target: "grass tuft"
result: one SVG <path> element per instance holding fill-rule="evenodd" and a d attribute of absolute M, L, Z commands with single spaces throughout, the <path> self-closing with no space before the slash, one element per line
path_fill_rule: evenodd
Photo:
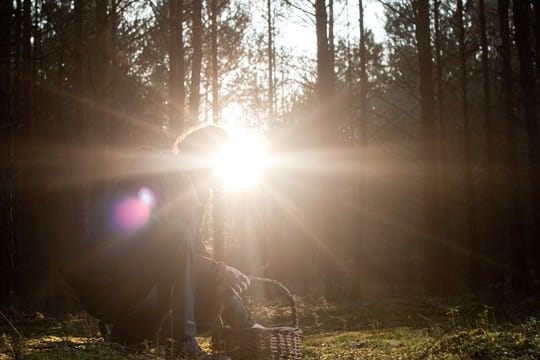
<path fill-rule="evenodd" d="M 414 302 L 386 301 L 355 303 L 330 303 L 324 299 L 308 300 L 301 299 L 298 303 L 301 326 L 304 332 L 304 359 L 332 360 L 337 359 L 452 359 L 529 360 L 540 359 L 540 321 L 536 319 L 540 303 L 529 300 L 523 305 L 489 307 L 479 304 L 447 305 L 428 300 Z M 0 324 L 0 360 L 11 359 L 141 359 L 170 360 L 183 358 L 170 353 L 166 346 L 158 347 L 149 343 L 134 347 L 126 347 L 105 341 L 99 333 L 96 319 L 84 313 L 76 314 L 60 321 L 39 313 L 29 315 L 11 313 Z M 281 303 L 255 303 L 247 300 L 255 317 L 265 325 L 287 325 L 290 321 L 290 310 Z M 200 337 L 199 341 L 204 349 L 209 349 L 209 337 Z"/>

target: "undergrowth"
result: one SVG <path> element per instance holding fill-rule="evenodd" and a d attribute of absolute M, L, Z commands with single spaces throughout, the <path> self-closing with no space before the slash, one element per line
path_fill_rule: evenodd
<path fill-rule="evenodd" d="M 482 304 L 468 303 L 460 305 L 449 305 L 432 301 L 388 301 L 345 303 L 331 303 L 322 298 L 314 300 L 301 299 L 298 304 L 301 327 L 304 333 L 303 344 L 304 358 L 325 360 L 342 359 L 403 359 L 508 360 L 512 359 L 527 360 L 540 359 L 540 320 L 538 313 L 540 302 L 531 300 L 510 306 L 498 306 L 488 307 Z M 126 347 L 105 341 L 98 331 L 97 321 L 83 312 L 60 320 L 37 313 L 31 315 L 12 312 L 2 312 L 0 318 L 0 359 L 157 359 L 183 359 L 170 351 L 170 347 L 144 343 L 136 347 Z M 247 302 L 257 320 L 268 326 L 287 325 L 291 322 L 290 310 L 285 305 L 276 303 Z M 204 348 L 209 349 L 209 336 L 198 338 Z"/>

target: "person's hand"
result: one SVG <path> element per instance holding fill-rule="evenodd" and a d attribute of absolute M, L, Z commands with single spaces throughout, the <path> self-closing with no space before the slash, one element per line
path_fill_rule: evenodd
<path fill-rule="evenodd" d="M 248 289 L 251 283 L 250 278 L 235 268 L 230 266 L 225 266 L 222 281 L 222 287 L 226 290 L 232 289 L 234 291 L 238 294 L 240 294 Z"/>

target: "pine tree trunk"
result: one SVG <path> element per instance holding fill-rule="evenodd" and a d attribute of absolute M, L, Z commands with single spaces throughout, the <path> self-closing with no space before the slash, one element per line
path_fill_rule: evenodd
<path fill-rule="evenodd" d="M 358 123 L 351 125 L 353 137 L 353 141 L 356 141 L 356 133 L 355 129 L 358 125 L 359 133 L 360 164 L 366 164 L 368 160 L 367 157 L 367 125 L 368 121 L 367 106 L 367 92 L 368 88 L 367 65 L 367 55 L 364 20 L 364 7 L 363 0 L 358 0 L 359 18 L 359 37 L 360 79 L 360 88 L 358 101 L 359 107 Z M 363 245 L 366 240 L 366 231 L 367 221 L 362 211 L 358 211 L 358 215 L 356 247 L 357 258 L 364 256 Z M 356 201 L 359 207 L 363 208 L 367 206 L 366 185 L 366 178 L 365 171 L 359 169 L 357 178 L 355 179 L 357 188 L 356 193 Z M 362 292 L 362 285 L 358 279 L 360 279 L 365 268 L 361 262 L 358 262 L 356 270 L 357 274 L 357 280 L 353 283 L 352 295 L 356 297 L 361 296 Z M 352 77 L 351 73 L 348 77 Z"/>
<path fill-rule="evenodd" d="M 539 89 L 540 87 L 540 0 L 533 0 L 534 8 L 534 13 L 535 17 L 534 22 L 535 48 L 535 54 L 537 82 Z M 534 220 L 537 226 L 536 230 L 532 237 L 534 240 L 534 236 L 538 237 L 540 231 L 538 223 L 540 220 L 540 206 L 538 202 L 540 199 L 540 190 L 537 182 L 535 192 L 537 193 L 535 201 L 535 210 Z M 536 240 L 535 242 L 536 246 L 536 267 L 537 281 L 539 287 L 540 285 L 540 242 Z M 539 180 L 540 174 L 537 174 L 537 181 Z"/>
<path fill-rule="evenodd" d="M 360 41 L 359 45 L 360 69 L 360 87 L 359 106 L 360 114 L 359 112 L 360 122 L 360 142 L 364 152 L 367 150 L 367 116 L 368 118 L 367 109 L 367 93 L 368 87 L 367 64 L 367 54 L 364 21 L 364 8 L 363 1 L 359 0 L 359 21 Z"/>
<path fill-rule="evenodd" d="M 540 188 L 539 165 L 540 167 L 538 131 L 535 96 L 535 79 L 533 67 L 533 53 L 531 47 L 531 37 L 530 28 L 531 24 L 529 0 L 513 0 L 513 10 L 515 30 L 515 40 L 518 52 L 522 97 L 524 101 L 525 116 L 528 140 L 529 177 L 531 182 L 533 217 L 531 229 L 531 241 L 538 242 L 538 229 L 540 218 Z M 528 291 L 530 287 L 530 282 L 528 268 L 526 241 L 512 241 L 510 266 L 512 270 L 511 276 L 513 289 L 519 291 Z"/>
<path fill-rule="evenodd" d="M 465 36 L 463 4 L 463 0 L 458 0 L 457 5 L 457 13 L 459 45 L 460 73 L 460 91 L 462 115 L 464 131 L 465 161 L 464 165 L 467 229 L 467 244 L 469 261 L 470 281 L 470 290 L 474 292 L 478 290 L 481 284 L 482 274 L 482 269 L 480 261 L 481 248 L 477 236 L 476 201 L 476 195 L 473 181 L 471 151 L 471 135 L 468 100 L 467 54 L 465 40 Z"/>
<path fill-rule="evenodd" d="M 183 132 L 184 126 L 184 108 L 185 104 L 184 77 L 184 55 L 183 32 L 182 20 L 183 6 L 183 0 L 169 0 L 169 29 L 170 33 L 169 54 L 170 63 L 169 76 L 169 130 L 173 137 L 177 137 Z"/>
<path fill-rule="evenodd" d="M 487 228 L 483 231 L 482 248 L 482 253 L 486 253 L 488 261 L 483 267 L 485 272 L 482 280 L 489 282 L 492 286 L 501 280 L 497 279 L 498 269 L 501 260 L 499 257 L 503 242 L 501 229 L 499 228 L 500 202 L 496 198 L 498 194 L 499 184 L 496 182 L 498 178 L 496 174 L 500 173 L 499 164 L 499 159 L 495 157 L 494 148 L 495 138 L 495 134 L 491 117 L 491 100 L 489 74 L 489 52 L 487 38 L 485 7 L 484 0 L 479 0 L 479 7 L 478 9 L 479 15 L 481 49 L 482 74 L 483 82 L 483 101 L 484 123 L 486 139 L 487 176 L 485 180 L 485 185 L 484 189 L 488 198 L 488 211 Z"/>
<path fill-rule="evenodd" d="M 13 11 L 12 2 L 3 0 L 0 4 L 0 113 L 4 115 L 0 125 L 0 152 L 0 160 L 4 167 L 7 171 L 0 176 L 1 184 L 3 188 L 0 193 L 0 216 L 3 220 L 3 224 L 0 227 L 0 236 L 3 240 L 0 246 L 0 268 L 5 269 L 5 275 L 0 287 L 0 307 L 6 307 L 10 306 L 10 294 L 12 291 L 12 275 L 10 272 L 10 257 L 12 253 L 12 234 L 13 224 L 10 217 L 12 206 L 12 197 L 13 189 L 11 185 L 11 180 L 13 176 L 13 171 L 10 158 L 11 138 L 10 134 L 13 127 L 13 119 L 11 115 L 11 75 L 10 71 L 11 59 L 11 35 L 10 31 L 12 24 L 11 18 Z"/>
<path fill-rule="evenodd" d="M 201 79 L 202 55 L 202 35 L 203 31 L 202 24 L 202 0 L 193 0 L 192 21 L 193 26 L 192 45 L 193 49 L 192 62 L 192 71 L 189 103 L 190 117 L 189 121 L 191 125 L 198 125 L 200 101 L 200 85 Z"/>
<path fill-rule="evenodd" d="M 328 26 L 326 6 L 326 0 L 315 0 L 316 22 L 317 48 L 317 74 L 318 82 L 317 86 L 318 96 L 320 100 L 327 102 L 333 89 L 333 70 L 331 66 L 332 61 L 330 52 L 328 36 L 327 37 Z"/>
<path fill-rule="evenodd" d="M 96 4 L 95 11 L 96 18 L 95 19 L 96 43 L 95 63 L 94 112 L 94 127 L 92 143 L 96 146 L 106 146 L 109 135 L 109 113 L 107 110 L 106 99 L 108 98 L 107 83 L 109 73 L 108 68 L 107 43 L 107 10 L 108 0 L 95 0 Z"/>
<path fill-rule="evenodd" d="M 535 58 L 537 81 L 539 88 L 540 86 L 540 0 L 533 0 L 534 12 L 534 27 L 535 49 Z"/>
<path fill-rule="evenodd" d="M 33 70 L 32 45 L 31 41 L 32 31 L 32 11 L 31 0 L 24 0 L 23 5 L 23 39 L 22 56 L 23 66 L 22 70 L 23 76 L 23 94 L 22 94 L 24 106 L 22 106 L 22 124 L 23 138 L 27 146 L 33 144 L 34 123 L 33 94 L 32 92 L 33 88 L 32 84 L 33 78 Z"/>
<path fill-rule="evenodd" d="M 437 135 L 439 146 L 440 165 L 437 170 L 438 177 L 437 182 L 440 187 L 440 201 L 441 221 L 440 225 L 442 234 L 446 234 L 448 241 L 455 243 L 455 236 L 450 232 L 448 198 L 449 200 L 448 177 L 449 177 L 446 133 L 447 121 L 446 117 L 443 70 L 443 55 L 440 25 L 440 0 L 434 0 L 434 25 L 435 37 L 434 41 L 435 51 L 436 77 L 436 104 L 438 116 L 438 128 Z M 451 255 L 450 263 L 450 269 L 456 269 L 457 262 L 455 257 Z"/>
<path fill-rule="evenodd" d="M 443 295 L 447 292 L 450 285 L 450 279 L 447 271 L 448 251 L 442 243 L 440 236 L 440 226 L 438 185 L 436 181 L 437 145 L 435 126 L 433 86 L 433 71 L 430 34 L 429 0 L 418 0 L 414 3 L 416 7 L 416 36 L 418 51 L 418 58 L 420 73 L 420 96 L 421 136 L 423 159 L 422 184 L 422 198 L 424 218 L 425 245 L 426 275 L 426 287 L 429 293 L 435 295 Z"/>
<path fill-rule="evenodd" d="M 334 11 L 334 0 L 328 0 L 328 47 L 329 55 L 330 69 L 332 73 L 332 78 L 335 70 L 335 47 L 334 24 L 334 18 L 335 20 Z"/>
<path fill-rule="evenodd" d="M 508 195 L 507 200 L 504 205 L 508 217 L 506 230 L 504 234 L 505 241 L 509 244 L 514 241 L 523 241 L 524 235 L 523 229 L 522 200 L 522 177 L 517 156 L 517 137 L 516 139 L 517 125 L 514 110 L 513 76 L 512 71 L 510 32 L 508 13 L 510 0 L 498 0 L 498 12 L 501 42 L 502 78 L 502 97 L 503 103 L 502 120 L 506 123 L 505 146 L 505 174 L 506 172 L 504 187 Z M 495 278 L 490 280 L 496 287 L 495 297 L 494 301 L 498 301 L 502 300 L 504 279 L 505 275 L 503 271 L 506 268 L 503 257 L 503 249 L 499 249 L 500 254 L 498 254 L 499 262 L 497 265 L 497 273 L 493 274 Z"/>
<path fill-rule="evenodd" d="M 218 0 L 211 0 L 211 8 L 210 15 L 211 19 L 210 23 L 211 29 L 210 28 L 211 46 L 211 68 L 212 90 L 212 107 L 213 123 L 217 125 L 221 122 L 220 110 L 219 93 L 219 84 L 218 49 L 218 26 L 217 22 L 218 12 Z"/>
<path fill-rule="evenodd" d="M 272 0 L 267 0 L 267 30 L 268 46 L 267 50 L 268 64 L 268 112 L 269 116 L 268 121 L 269 125 L 274 119 L 275 115 L 275 96 L 274 73 L 274 63 L 273 34 L 272 11 Z"/>

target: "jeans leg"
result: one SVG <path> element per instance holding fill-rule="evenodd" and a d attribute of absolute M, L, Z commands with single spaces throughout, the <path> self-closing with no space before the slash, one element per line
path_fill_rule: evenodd
<path fill-rule="evenodd" d="M 252 317 L 250 312 L 245 306 L 240 296 L 236 295 L 232 295 L 225 302 L 222 314 L 222 318 L 225 323 L 234 328 L 250 328 L 256 323 Z"/>

